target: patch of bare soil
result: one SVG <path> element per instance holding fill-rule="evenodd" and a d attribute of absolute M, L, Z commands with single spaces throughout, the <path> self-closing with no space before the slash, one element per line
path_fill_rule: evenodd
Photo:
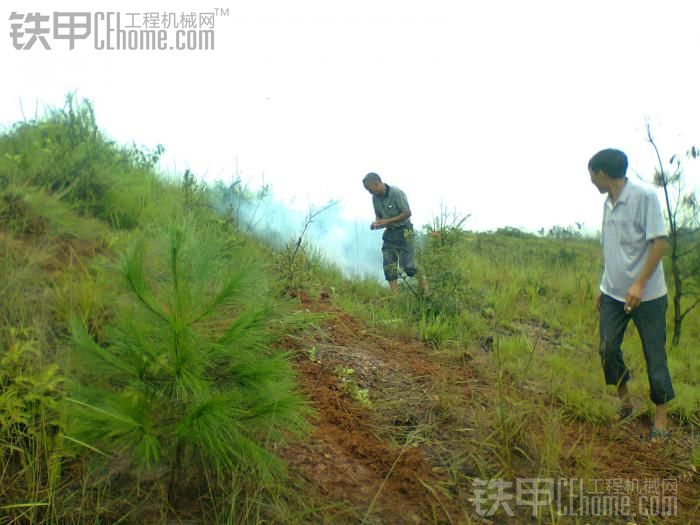
<path fill-rule="evenodd" d="M 339 504 L 330 523 L 414 523 L 530 523 L 533 519 L 521 513 L 512 518 L 501 513 L 489 519 L 480 519 L 469 499 L 473 494 L 471 480 L 480 475 L 474 463 L 464 459 L 460 472 L 446 466 L 457 458 L 468 458 L 471 452 L 486 458 L 490 452 L 477 439 L 464 437 L 489 418 L 495 395 L 494 370 L 488 370 L 488 349 L 483 346 L 464 351 L 462 359 L 441 357 L 416 340 L 386 337 L 366 328 L 361 321 L 333 305 L 327 296 L 315 301 L 301 291 L 297 296 L 304 309 L 328 315 L 321 332 L 302 344 L 316 348 L 312 358 L 299 357 L 296 363 L 300 382 L 315 406 L 318 416 L 314 434 L 308 442 L 292 444 L 280 452 L 289 465 L 291 475 L 304 479 L 313 489 L 313 505 Z M 678 435 L 668 447 L 651 447 L 644 438 L 649 423 L 639 419 L 626 423 L 601 427 L 582 422 L 562 421 L 562 443 L 566 451 L 561 472 L 580 471 L 591 456 L 595 458 L 596 474 L 599 478 L 638 480 L 640 484 L 656 479 L 674 482 L 678 505 L 677 516 L 665 517 L 661 523 L 700 523 L 697 504 L 700 499 L 700 479 L 682 460 L 691 444 L 686 435 Z M 443 402 L 437 394 L 453 397 L 448 402 L 462 401 L 470 408 L 465 413 L 482 414 L 482 418 L 454 423 L 447 418 L 434 422 Z M 339 367 L 353 370 L 352 380 L 358 388 L 367 390 L 374 405 L 371 409 L 363 407 L 339 377 Z M 431 442 L 405 440 L 406 431 L 430 420 L 433 424 Z M 546 347 L 559 344 L 559 335 L 538 327 L 533 337 Z M 533 444 L 544 439 L 544 432 L 529 424 Z M 524 462 L 517 471 L 519 475 L 537 476 Z M 630 518 L 611 518 L 605 523 L 629 523 Z M 452 393 L 435 390 L 437 383 L 448 386 Z M 544 392 L 532 392 L 536 397 Z"/>
<path fill-rule="evenodd" d="M 436 373 L 436 367 L 430 361 L 423 346 L 415 341 L 398 341 L 368 333 L 359 321 L 329 304 L 309 304 L 314 310 L 332 314 L 332 318 L 324 324 L 324 339 L 316 342 L 316 360 L 299 360 L 296 365 L 302 387 L 312 400 L 318 415 L 315 430 L 310 441 L 289 446 L 281 454 L 289 464 L 292 474 L 296 473 L 317 488 L 321 502 L 342 502 L 344 509 L 339 511 L 339 522 L 357 523 L 365 519 L 367 523 L 401 524 L 406 523 L 454 523 L 459 511 L 432 487 L 445 480 L 443 475 L 435 471 L 419 447 L 410 442 L 394 443 L 380 436 L 377 430 L 380 422 L 376 414 L 360 405 L 344 387 L 335 370 L 340 366 L 354 368 L 353 379 L 359 388 L 367 388 L 372 392 L 396 383 L 403 376 L 418 382 Z"/>

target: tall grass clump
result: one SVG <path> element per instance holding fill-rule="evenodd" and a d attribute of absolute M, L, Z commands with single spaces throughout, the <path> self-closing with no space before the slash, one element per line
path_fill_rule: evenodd
<path fill-rule="evenodd" d="M 135 470 L 166 468 L 171 492 L 181 479 L 203 471 L 221 473 L 240 468 L 266 476 L 282 472 L 282 464 L 269 450 L 268 444 L 279 440 L 285 432 L 300 433 L 305 429 L 305 404 L 294 388 L 294 378 L 286 354 L 271 350 L 267 326 L 273 314 L 265 302 L 258 272 L 239 255 L 226 252 L 224 242 L 200 228 L 196 239 L 185 223 L 135 239 L 124 256 L 121 272 L 125 290 L 114 308 L 114 314 L 102 341 L 97 341 L 77 316 L 71 322 L 75 355 L 72 360 L 73 380 L 67 399 L 70 436 L 109 455 L 124 458 Z"/>
<path fill-rule="evenodd" d="M 57 486 L 60 467 L 57 443 L 61 420 L 59 405 L 63 379 L 56 363 L 46 363 L 42 355 L 42 348 L 34 329 L 5 327 L 0 335 L 0 524 L 3 516 L 15 515 L 24 517 L 26 523 L 37 523 Z"/>
<path fill-rule="evenodd" d="M 418 324 L 418 330 L 420 339 L 427 345 L 435 349 L 439 349 L 447 340 L 451 333 L 450 321 L 449 318 L 441 314 L 432 317 L 424 314 Z"/>

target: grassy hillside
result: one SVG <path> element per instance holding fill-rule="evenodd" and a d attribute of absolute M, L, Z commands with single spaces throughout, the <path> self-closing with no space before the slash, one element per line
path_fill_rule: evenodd
<path fill-rule="evenodd" d="M 298 392 L 288 354 L 275 345 L 281 333 L 295 332 L 304 321 L 295 316 L 260 262 L 269 260 L 271 254 L 250 239 L 239 235 L 213 210 L 205 193 L 179 181 L 166 181 L 153 170 L 161 150 L 146 152 L 112 143 L 98 130 L 90 105 L 68 100 L 66 107 L 37 122 L 21 122 L 0 137 L 0 442 L 0 523 L 77 523 L 158 521 L 179 505 L 190 506 L 206 495 L 215 501 L 209 512 L 219 520 L 236 522 L 252 508 L 260 509 L 262 487 L 271 498 L 286 466 L 272 451 L 278 442 L 308 432 L 309 405 Z"/>
<path fill-rule="evenodd" d="M 700 438 L 700 364 L 696 355 L 700 318 L 689 316 L 681 344 L 668 353 L 677 399 L 670 405 L 674 436 L 669 444 L 655 448 L 645 441 L 651 408 L 641 348 L 631 327 L 624 350 L 633 374 L 634 418 L 622 424 L 615 421 L 615 395 L 604 383 L 597 350 L 597 318 L 593 305 L 599 273 L 599 246 L 592 240 L 543 238 L 508 229 L 494 234 L 471 233 L 439 220 L 420 240 L 420 262 L 432 292 L 423 296 L 409 280 L 396 298 L 379 282 L 347 278 L 312 247 L 293 242 L 275 251 L 238 228 L 231 206 L 257 197 L 238 186 L 204 186 L 187 173 L 182 180 L 167 180 L 155 170 L 162 147 L 149 151 L 113 144 L 98 128 L 90 105 L 68 99 L 66 106 L 37 121 L 19 123 L 0 136 L 0 524 L 211 523 L 694 523 L 700 515 Z M 514 515 L 483 516 L 474 501 L 479 482 L 533 478 L 637 481 L 676 480 L 676 511 L 665 517 L 560 516 L 553 502 L 533 507 L 513 505 Z"/>

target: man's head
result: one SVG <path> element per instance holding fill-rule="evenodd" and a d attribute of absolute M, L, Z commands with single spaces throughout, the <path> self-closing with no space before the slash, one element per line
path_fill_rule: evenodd
<path fill-rule="evenodd" d="M 592 183 L 598 188 L 601 193 L 608 192 L 611 181 L 625 179 L 628 164 L 628 159 L 624 152 L 616 149 L 604 149 L 595 154 L 589 161 L 588 168 Z"/>
<path fill-rule="evenodd" d="M 379 196 L 383 195 L 385 191 L 385 186 L 378 174 L 370 172 L 363 178 L 363 185 L 372 195 Z"/>

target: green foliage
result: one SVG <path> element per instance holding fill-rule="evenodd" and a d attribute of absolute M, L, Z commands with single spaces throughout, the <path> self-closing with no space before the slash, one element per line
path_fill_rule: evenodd
<path fill-rule="evenodd" d="M 436 349 L 440 348 L 448 339 L 451 333 L 450 320 L 447 316 L 440 314 L 433 317 L 424 314 L 418 325 L 419 337 L 426 345 Z"/>
<path fill-rule="evenodd" d="M 523 231 L 518 228 L 510 226 L 505 226 L 507 227 L 498 228 L 494 234 L 506 237 L 525 238 L 533 238 L 534 236 L 533 234 Z"/>
<path fill-rule="evenodd" d="M 0 335 L 0 516 L 13 515 L 12 506 L 4 508 L 3 503 L 15 501 L 35 501 L 16 511 L 32 522 L 38 521 L 48 504 L 40 502 L 55 491 L 60 473 L 60 436 L 61 420 L 60 401 L 64 379 L 57 364 L 44 362 L 39 342 L 33 330 L 26 328 L 5 328 Z"/>
<path fill-rule="evenodd" d="M 419 261 L 420 267 L 430 285 L 430 294 L 426 297 L 421 297 L 422 311 L 418 314 L 418 318 L 422 317 L 423 312 L 430 312 L 434 315 L 440 314 L 453 315 L 467 307 L 464 299 L 469 293 L 471 276 L 467 265 L 461 263 L 459 259 L 459 251 L 454 248 L 455 236 L 443 236 L 439 237 L 430 236 L 426 238 L 427 244 L 419 253 Z M 476 300 L 476 295 L 471 297 Z"/>
<path fill-rule="evenodd" d="M 273 265 L 272 273 L 277 277 L 277 283 L 282 290 L 295 295 L 300 291 L 316 295 L 320 292 L 331 289 L 327 284 L 342 282 L 344 278 L 340 269 L 328 261 L 320 249 L 307 242 L 302 242 L 299 246 L 294 242 L 289 242 L 271 254 Z"/>
<path fill-rule="evenodd" d="M 461 238 L 466 235 L 463 226 L 472 214 L 463 215 L 456 210 L 449 211 L 442 203 L 439 214 L 433 218 L 432 223 L 424 228 L 428 236 L 435 242 L 442 246 L 456 243 Z"/>
<path fill-rule="evenodd" d="M 314 281 L 313 277 L 327 272 L 323 270 L 335 271 L 337 278 L 341 275 L 339 271 L 326 261 L 320 249 L 305 241 L 305 236 L 310 225 L 323 213 L 336 205 L 337 201 L 332 201 L 318 209 L 311 208 L 307 214 L 302 225 L 301 230 L 297 239 L 286 243 L 279 252 L 276 260 L 277 272 L 280 276 L 285 289 L 290 290 L 308 289 Z"/>
<path fill-rule="evenodd" d="M 34 326 L 44 322 L 45 312 L 42 301 L 44 296 L 47 281 L 42 271 L 41 264 L 45 256 L 41 251 L 26 247 L 23 243 L 5 235 L 0 230 L 0 273 L 2 277 L 0 281 L 0 327 Z"/>
<path fill-rule="evenodd" d="M 281 464 L 265 447 L 266 440 L 280 440 L 283 431 L 300 432 L 305 430 L 305 404 L 295 390 L 293 375 L 285 355 L 269 351 L 270 336 L 266 326 L 272 314 L 253 285 L 261 276 L 242 258 L 225 252 L 225 247 L 217 237 L 202 230 L 196 240 L 189 234 L 188 224 L 172 227 L 169 232 L 155 231 L 144 237 L 134 241 L 125 256 L 122 269 L 127 291 L 115 306 L 115 312 L 102 345 L 97 344 L 78 317 L 71 321 L 75 353 L 72 365 L 75 378 L 68 401 L 71 435 L 108 453 L 127 457 L 136 467 L 170 466 L 173 478 L 186 466 L 189 472 L 208 466 L 221 471 L 239 465 L 266 475 L 281 472 Z"/>
<path fill-rule="evenodd" d="M 161 146 L 152 151 L 113 144 L 97 128 L 90 104 L 69 98 L 64 109 L 53 110 L 40 120 L 21 122 L 0 135 L 0 521 L 43 523 L 140 522 L 143 509 L 170 508 L 161 498 L 178 494 L 179 486 L 209 491 L 213 513 L 233 523 L 260 521 L 262 501 L 274 498 L 275 512 L 284 517 L 287 496 L 279 496 L 280 485 L 269 481 L 285 467 L 271 451 L 279 442 L 305 432 L 310 410 L 297 391 L 288 355 L 274 349 L 275 338 L 313 322 L 312 316 L 285 315 L 286 303 L 270 288 L 260 261 L 272 254 L 213 212 L 210 189 L 186 172 L 183 182 L 163 180 L 155 171 Z M 106 481 L 102 474 L 116 470 L 120 474 Z M 124 253 L 120 268 L 115 253 Z"/>
<path fill-rule="evenodd" d="M 149 196 L 156 196 L 152 191 L 153 169 L 164 149 L 160 145 L 152 152 L 145 152 L 135 147 L 119 147 L 105 137 L 97 126 L 92 105 L 87 101 L 77 102 L 73 95 L 68 95 L 64 109 L 53 111 L 40 121 L 28 121 L 17 124 L 6 134 L 0 136 L 0 189 L 8 185 L 36 187 L 74 204 L 79 212 L 92 215 L 118 228 L 133 228 L 138 223 Z"/>
<path fill-rule="evenodd" d="M 541 440 L 541 444 L 535 444 L 533 447 L 537 452 L 539 463 L 539 474 L 544 477 L 558 477 L 563 471 L 563 464 L 564 449 L 562 431 L 564 427 L 562 424 L 562 411 L 557 409 L 548 409 L 543 405 L 536 410 L 537 424 L 537 428 L 541 428 L 542 432 Z"/>
<path fill-rule="evenodd" d="M 696 446 L 693 451 L 691 455 L 691 465 L 695 466 L 695 471 L 696 471 L 700 470 L 700 446 Z"/>
<path fill-rule="evenodd" d="M 57 407 L 63 380 L 55 363 L 41 364 L 42 358 L 38 342 L 32 335 L 31 330 L 8 328 L 0 341 L 0 433 L 6 434 L 2 437 L 14 441 L 22 435 L 33 436 L 40 434 L 42 425 L 57 425 L 59 417 Z"/>
<path fill-rule="evenodd" d="M 581 239 L 583 236 L 581 230 L 582 224 L 577 222 L 575 226 L 562 226 L 556 225 L 552 227 L 548 230 L 546 235 L 550 238 L 559 240 L 576 239 Z"/>
<path fill-rule="evenodd" d="M 367 408 L 372 408 L 372 403 L 369 396 L 369 390 L 366 388 L 361 388 L 356 382 L 354 378 L 355 369 L 338 365 L 334 370 L 340 381 L 343 389 L 356 401 Z"/>
<path fill-rule="evenodd" d="M 674 386 L 676 397 L 670 405 L 670 412 L 681 424 L 690 424 L 700 428 L 700 389 L 698 384 L 700 376 L 700 363 L 697 358 L 696 342 L 697 334 L 690 330 L 692 324 L 688 328 L 688 340 L 682 341 L 680 345 L 668 354 L 669 368 Z"/>
<path fill-rule="evenodd" d="M 36 236 L 47 235 L 64 239 L 73 239 L 92 240 L 106 234 L 107 229 L 102 222 L 85 217 L 81 217 L 70 203 L 63 202 L 60 194 L 54 193 L 49 193 L 46 189 L 29 186 L 18 186 L 9 185 L 4 190 L 0 190 L 0 228 L 5 230 L 17 236 Z"/>
<path fill-rule="evenodd" d="M 240 231 L 251 233 L 261 217 L 260 208 L 262 204 L 270 194 L 270 185 L 262 185 L 258 190 L 253 190 L 237 176 L 231 183 L 225 184 L 221 181 L 217 181 L 213 186 L 211 193 L 211 200 L 218 205 L 223 215 L 230 224 Z M 183 179 L 183 186 L 187 186 Z M 247 214 L 247 220 L 243 220 Z"/>
<path fill-rule="evenodd" d="M 504 366 L 507 361 L 507 357 L 502 351 L 501 345 L 498 340 L 495 345 L 496 370 L 495 403 L 485 425 L 488 433 L 482 438 L 484 444 L 497 460 L 499 470 L 513 475 L 517 458 L 529 458 L 527 451 L 527 422 L 534 412 L 534 404 L 532 400 L 526 399 L 518 399 L 509 391 L 506 371 Z"/>

